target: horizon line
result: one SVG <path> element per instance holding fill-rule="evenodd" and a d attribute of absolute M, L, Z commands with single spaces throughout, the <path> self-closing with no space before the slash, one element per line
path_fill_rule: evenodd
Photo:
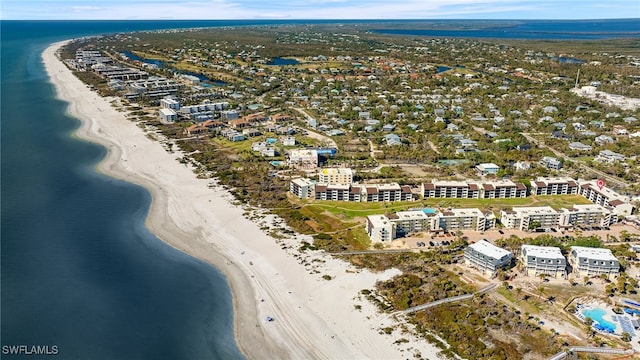
<path fill-rule="evenodd" d="M 226 19 L 169 19 L 165 18 L 133 19 L 4 19 L 0 18 L 0 21 L 339 21 L 382 21 L 386 22 L 395 21 L 594 21 L 617 20 L 640 20 L 640 17 L 630 17 L 626 18 L 575 18 L 571 19 L 555 18 L 551 19 L 529 18 L 431 18 L 427 19 L 421 18 L 407 18 L 387 19 L 377 18 L 357 19 L 359 18 L 347 19 L 319 18 L 248 18 Z"/>

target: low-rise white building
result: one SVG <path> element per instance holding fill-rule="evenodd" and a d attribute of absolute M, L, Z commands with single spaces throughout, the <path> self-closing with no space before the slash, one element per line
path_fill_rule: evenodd
<path fill-rule="evenodd" d="M 601 188 L 597 185 L 597 180 L 590 180 L 592 181 L 581 182 L 579 190 L 580 194 L 595 204 L 603 206 L 610 209 L 619 216 L 627 216 L 632 214 L 634 207 L 630 202 L 630 197 L 619 194 L 613 190 L 605 186 Z"/>
<path fill-rule="evenodd" d="M 572 246 L 570 252 L 569 261 L 573 269 L 573 273 L 577 276 L 581 277 L 588 276 L 598 276 L 604 274 L 610 278 L 619 274 L 620 265 L 618 259 L 612 254 L 611 250 L 602 248 L 592 248 L 576 246 Z"/>
<path fill-rule="evenodd" d="M 490 212 L 486 214 L 476 208 L 460 208 L 458 209 L 448 209 L 437 213 L 437 227 L 431 228 L 434 230 L 452 231 L 461 230 L 465 230 L 484 231 L 495 227 L 495 223 L 496 219 L 494 214 Z"/>
<path fill-rule="evenodd" d="M 496 246 L 483 239 L 475 243 L 470 245 L 465 249 L 464 258 L 466 264 L 479 270 L 490 276 L 494 275 L 498 269 L 503 268 L 509 265 L 513 256 L 513 254 L 509 251 Z"/>
<path fill-rule="evenodd" d="M 388 219 L 386 215 L 371 215 L 367 217 L 366 227 L 367 233 L 373 243 L 384 242 L 388 242 L 392 240 L 396 237 L 395 224 Z"/>
<path fill-rule="evenodd" d="M 567 272 L 566 269 L 567 264 L 566 259 L 562 254 L 560 249 L 556 247 L 550 247 L 530 245 L 523 245 L 521 249 L 521 260 L 524 265 L 525 271 L 528 276 L 537 276 L 540 274 L 545 274 L 557 278 L 561 278 L 565 277 Z"/>
<path fill-rule="evenodd" d="M 551 177 L 539 177 L 531 182 L 531 195 L 557 195 L 578 194 L 578 183 L 574 179 L 557 177 L 549 178 Z"/>
<path fill-rule="evenodd" d="M 559 225 L 559 220 L 560 214 L 555 210 L 549 206 L 542 206 L 540 207 L 513 207 L 511 211 L 505 210 L 501 210 L 501 222 L 506 228 L 510 228 L 522 230 L 546 229 L 547 230 L 557 228 Z"/>
<path fill-rule="evenodd" d="M 306 178 L 295 178 L 290 181 L 290 191 L 294 194 L 301 199 L 310 199 L 314 197 L 315 186 L 315 182 L 310 179 Z"/>
<path fill-rule="evenodd" d="M 617 222 L 618 218 L 616 214 L 600 205 L 594 204 L 588 204 L 584 205 L 575 205 L 570 209 L 564 208 L 559 210 L 560 215 L 559 222 L 560 226 L 564 227 L 587 228 L 597 227 L 604 228 L 608 228 Z"/>

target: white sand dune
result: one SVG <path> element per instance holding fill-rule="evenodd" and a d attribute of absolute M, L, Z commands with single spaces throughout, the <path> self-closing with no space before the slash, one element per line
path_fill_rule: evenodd
<path fill-rule="evenodd" d="M 365 271 L 357 271 L 344 262 L 318 252 L 301 254 L 297 250 L 296 240 L 277 241 L 260 230 L 260 225 L 244 217 L 245 208 L 233 205 L 231 195 L 220 187 L 210 187 L 211 179 L 198 179 L 190 167 L 176 161 L 181 154 L 167 152 L 159 142 L 149 139 L 144 131 L 109 104 L 113 99 L 102 98 L 77 79 L 54 54 L 65 42 L 52 44 L 42 55 L 47 71 L 60 99 L 69 102 L 68 112 L 82 122 L 77 132 L 80 137 L 103 145 L 109 150 L 107 157 L 99 164 L 99 170 L 111 176 L 144 186 L 151 192 L 153 200 L 146 225 L 157 237 L 178 249 L 212 264 L 226 276 L 232 290 L 235 318 L 235 335 L 242 352 L 250 359 L 410 359 L 418 350 L 423 358 L 436 359 L 437 349 L 432 345 L 396 330 L 390 335 L 381 333 L 380 328 L 395 324 L 389 315 L 377 313 L 376 309 L 367 299 L 357 299 L 361 289 L 372 288 L 376 280 L 392 277 L 397 271 L 375 274 Z M 404 337 L 410 342 L 398 345 L 393 341 Z M 266 323 L 265 316 L 272 316 L 276 321 Z M 326 274 L 334 278 L 328 281 L 321 277 Z M 283 250 L 284 244 L 292 244 L 290 248 Z M 355 310 L 355 304 L 361 305 L 363 309 Z"/>

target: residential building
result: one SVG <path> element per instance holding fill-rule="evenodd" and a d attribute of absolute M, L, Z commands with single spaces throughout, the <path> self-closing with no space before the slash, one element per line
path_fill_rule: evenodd
<path fill-rule="evenodd" d="M 537 276 L 541 274 L 545 274 L 557 278 L 561 278 L 565 277 L 567 272 L 566 269 L 567 264 L 566 259 L 562 254 L 560 249 L 556 247 L 552 247 L 529 245 L 523 245 L 521 249 L 521 260 L 524 265 L 524 270 L 528 276 Z"/>
<path fill-rule="evenodd" d="M 495 164 L 491 163 L 481 163 L 483 164 L 479 164 L 476 166 L 476 170 L 482 175 L 487 175 L 491 174 L 495 175 L 499 171 L 499 167 Z"/>
<path fill-rule="evenodd" d="M 561 227 L 589 228 L 598 227 L 607 229 L 618 221 L 618 215 L 600 205 L 594 204 L 588 204 L 586 205 L 575 205 L 570 209 L 563 208 L 559 210 L 560 214 L 559 222 Z"/>
<path fill-rule="evenodd" d="M 409 211 L 401 211 L 388 216 L 391 222 L 395 223 L 397 236 L 402 236 L 407 234 L 416 232 L 427 231 L 431 229 L 431 225 L 434 213 L 427 214 L 421 210 L 411 210 Z"/>
<path fill-rule="evenodd" d="M 178 120 L 178 115 L 175 110 L 174 110 L 170 108 L 160 108 L 158 111 L 159 116 L 161 121 L 165 123 L 170 123 L 174 122 Z"/>
<path fill-rule="evenodd" d="M 425 198 L 480 198 L 480 188 L 477 184 L 461 181 L 438 181 L 434 179 L 429 183 L 423 183 L 421 186 L 421 192 Z"/>
<path fill-rule="evenodd" d="M 482 184 L 482 198 L 522 198 L 527 196 L 527 189 L 525 185 L 521 183 L 515 183 L 509 180 L 504 180 L 502 181 L 495 181 L 490 183 L 486 183 Z"/>
<path fill-rule="evenodd" d="M 531 182 L 531 195 L 558 195 L 577 194 L 579 186 L 576 181 L 570 178 L 565 178 L 555 177 L 553 178 L 539 177 Z"/>
<path fill-rule="evenodd" d="M 484 231 L 495 227 L 495 223 L 496 219 L 493 213 L 482 213 L 478 208 L 462 208 L 458 209 L 447 209 L 437 214 L 437 226 L 432 227 L 432 230 L 452 231 L 461 230 L 465 230 Z"/>
<path fill-rule="evenodd" d="M 629 197 L 621 195 L 609 188 L 605 186 L 601 188 L 597 185 L 597 180 L 592 180 L 581 183 L 579 189 L 580 194 L 595 204 L 603 206 L 610 209 L 619 216 L 627 216 L 632 214 L 634 207 L 630 202 Z"/>
<path fill-rule="evenodd" d="M 619 275 L 620 265 L 618 259 L 612 254 L 611 250 L 602 248 L 592 248 L 576 246 L 572 246 L 570 251 L 569 262 L 573 268 L 573 272 L 577 277 L 594 276 L 598 276 L 604 274 L 608 277 Z"/>
<path fill-rule="evenodd" d="M 571 142 L 569 145 L 569 149 L 577 151 L 588 151 L 592 150 L 592 146 L 584 144 L 583 144 L 580 142 Z"/>
<path fill-rule="evenodd" d="M 351 184 L 353 181 L 353 173 L 352 169 L 348 168 L 326 168 L 320 170 L 318 174 L 319 178 L 318 181 L 321 183 L 327 183 L 331 184 L 335 183 L 340 184 Z"/>
<path fill-rule="evenodd" d="M 367 202 L 380 202 L 387 201 L 385 202 L 402 201 L 413 201 L 414 197 L 409 186 L 401 186 L 395 182 L 387 184 L 367 185 L 363 187 L 365 196 L 363 200 Z"/>
<path fill-rule="evenodd" d="M 396 237 L 395 224 L 388 219 L 385 215 L 371 215 L 367 216 L 366 225 L 367 234 L 368 234 L 372 242 L 376 243 L 379 242 L 388 242 L 392 240 Z"/>
<path fill-rule="evenodd" d="M 479 270 L 490 276 L 493 276 L 500 269 L 509 265 L 513 256 L 511 252 L 496 246 L 483 239 L 475 243 L 470 245 L 465 249 L 464 258 L 466 264 Z"/>
<path fill-rule="evenodd" d="M 318 200 L 344 201 L 349 201 L 350 195 L 350 184 L 334 184 L 318 183 L 315 187 L 315 199 Z"/>
<path fill-rule="evenodd" d="M 540 164 L 548 169 L 554 170 L 558 170 L 562 169 L 562 162 L 559 160 L 553 157 L 549 156 L 545 156 L 540 160 Z"/>
<path fill-rule="evenodd" d="M 179 110 L 180 108 L 180 102 L 177 100 L 171 97 L 167 97 L 160 100 L 160 107 L 164 109 L 168 109 Z"/>
<path fill-rule="evenodd" d="M 288 165 L 291 166 L 301 168 L 316 168 L 318 165 L 318 155 L 317 150 L 313 149 L 293 149 L 288 151 L 288 159 L 287 157 Z"/>
<path fill-rule="evenodd" d="M 511 198 L 526 197 L 527 191 L 525 184 L 517 183 L 507 180 L 484 183 L 465 181 L 439 181 L 434 179 L 429 183 L 425 183 L 421 184 L 421 192 L 424 198 Z"/>
<path fill-rule="evenodd" d="M 311 199 L 315 196 L 314 191 L 315 193 L 315 182 L 310 179 L 306 178 L 297 178 L 290 181 L 290 191 L 294 194 L 301 199 Z"/>
<path fill-rule="evenodd" d="M 513 207 L 512 210 L 501 210 L 501 222 L 506 228 L 510 228 L 522 230 L 526 230 L 543 229 L 548 230 L 557 228 L 559 225 L 560 214 L 555 210 L 549 206 L 542 206 L 538 207 Z"/>
<path fill-rule="evenodd" d="M 610 163 L 618 162 L 619 161 L 625 161 L 626 159 L 627 158 L 623 155 L 609 150 L 601 150 L 595 160 Z"/>

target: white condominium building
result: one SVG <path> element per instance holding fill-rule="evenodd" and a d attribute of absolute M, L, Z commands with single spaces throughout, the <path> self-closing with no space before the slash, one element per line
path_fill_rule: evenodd
<path fill-rule="evenodd" d="M 570 209 L 559 209 L 560 217 L 559 221 L 561 226 L 566 227 L 571 227 L 586 228 L 595 227 L 608 228 L 619 220 L 616 214 L 600 205 L 592 204 L 588 204 L 586 205 L 575 205 Z"/>
<path fill-rule="evenodd" d="M 573 269 L 573 273 L 577 276 L 581 277 L 588 276 L 597 276 L 604 274 L 609 277 L 618 275 L 620 267 L 618 259 L 615 257 L 609 249 L 599 248 L 593 248 L 573 246 L 570 252 L 569 261 Z"/>
<path fill-rule="evenodd" d="M 433 180 L 429 182 L 421 184 L 421 192 L 425 198 L 518 198 L 527 196 L 527 190 L 525 185 L 521 183 L 515 183 L 509 180 L 497 181 L 483 183 L 479 182 L 465 181 L 443 181 Z"/>
<path fill-rule="evenodd" d="M 428 231 L 435 225 L 434 221 L 436 218 L 435 213 L 426 213 L 422 210 L 411 210 L 409 211 L 402 211 L 389 215 L 388 218 L 396 225 L 396 235 L 400 236 L 417 232 Z"/>
<path fill-rule="evenodd" d="M 290 189 L 291 193 L 295 194 L 298 198 L 303 199 L 312 199 L 314 196 L 315 186 L 315 182 L 310 179 L 306 178 L 298 178 L 290 180 Z"/>
<path fill-rule="evenodd" d="M 488 275 L 493 276 L 498 269 L 505 267 L 509 265 L 513 256 L 511 252 L 496 246 L 483 239 L 475 243 L 470 245 L 465 249 L 464 256 L 465 263 L 470 266 L 480 270 Z"/>
<path fill-rule="evenodd" d="M 385 215 L 371 215 L 367 217 L 366 230 L 372 242 L 387 242 L 392 240 L 396 237 L 395 224 L 388 219 Z"/>
<path fill-rule="evenodd" d="M 318 174 L 319 177 L 318 180 L 319 183 L 337 184 L 351 184 L 353 181 L 353 173 L 352 169 L 348 168 L 326 168 L 320 170 Z"/>
<path fill-rule="evenodd" d="M 505 210 L 501 210 L 501 222 L 506 228 L 510 228 L 522 230 L 547 229 L 557 228 L 559 225 L 560 214 L 555 210 L 549 206 L 542 206 L 540 207 L 513 207 L 511 211 Z"/>
<path fill-rule="evenodd" d="M 621 195 L 606 186 L 601 188 L 597 184 L 597 180 L 592 180 L 580 184 L 579 193 L 586 198 L 595 204 L 603 206 L 612 209 L 613 212 L 620 216 L 627 216 L 632 214 L 634 207 L 630 202 L 630 199 L 626 196 Z"/>
<path fill-rule="evenodd" d="M 540 177 L 531 182 L 531 195 L 555 195 L 578 194 L 578 186 L 577 182 L 573 179 L 569 178 L 559 178 L 561 177 L 551 178 Z"/>
<path fill-rule="evenodd" d="M 486 214 L 476 208 L 462 208 L 460 209 L 448 209 L 436 214 L 437 218 L 437 227 L 431 228 L 434 230 L 453 231 L 460 230 L 465 230 L 484 231 L 494 227 L 496 219 L 492 212 Z"/>
<path fill-rule="evenodd" d="M 556 247 L 550 247 L 530 245 L 523 245 L 521 249 L 521 260 L 525 266 L 525 270 L 528 276 L 536 276 L 540 274 L 546 274 L 557 278 L 561 278 L 565 276 L 567 263 L 565 258 L 562 254 L 560 249 Z"/>

